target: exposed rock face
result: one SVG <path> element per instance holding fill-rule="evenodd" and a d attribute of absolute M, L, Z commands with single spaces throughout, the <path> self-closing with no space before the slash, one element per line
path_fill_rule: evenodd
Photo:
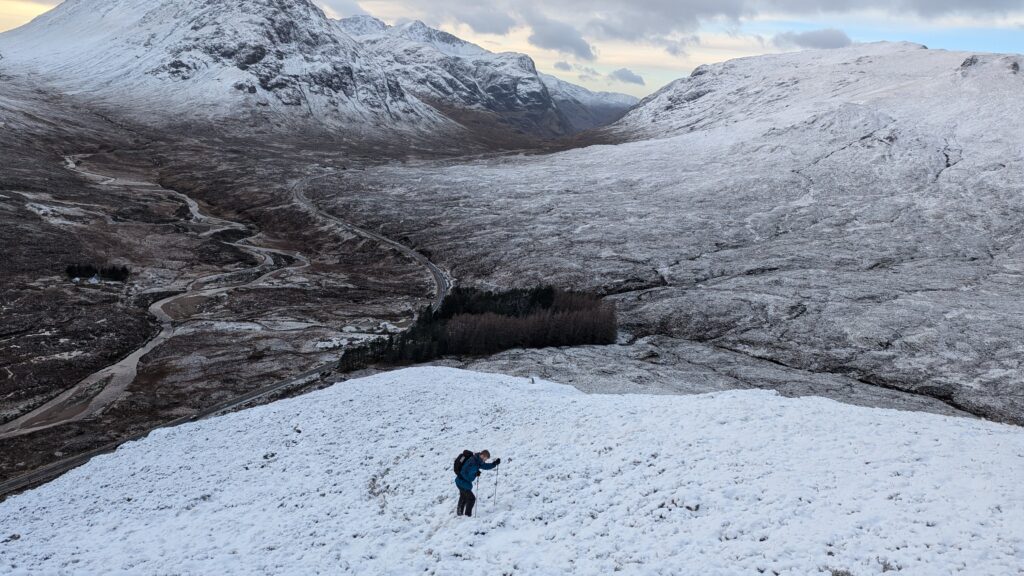
<path fill-rule="evenodd" d="M 476 112 L 478 120 L 487 116 L 519 133 L 545 137 L 557 137 L 606 125 L 619 119 L 638 100 L 627 95 L 608 93 L 594 93 L 551 76 L 539 74 L 532 59 L 522 54 L 512 53 L 495 54 L 445 32 L 433 29 L 418 21 L 394 27 L 367 16 L 358 16 L 337 21 L 338 28 L 356 38 L 382 62 L 384 67 L 399 74 L 410 92 L 459 119 L 467 112 Z"/>
<path fill-rule="evenodd" d="M 546 137 L 559 136 L 571 132 L 571 127 L 559 113 L 529 57 L 519 54 L 493 54 L 444 32 L 434 30 L 417 21 L 400 26 L 386 29 L 380 33 L 359 38 L 362 43 L 386 69 L 394 71 L 403 78 L 408 89 L 418 97 L 459 120 L 466 111 L 505 124 L 515 131 Z M 347 29 L 343 20 L 338 26 Z"/>

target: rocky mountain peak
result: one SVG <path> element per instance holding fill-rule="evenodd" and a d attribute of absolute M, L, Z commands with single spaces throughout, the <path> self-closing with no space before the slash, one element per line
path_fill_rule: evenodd
<path fill-rule="evenodd" d="M 433 47 L 442 53 L 450 56 L 469 57 L 490 54 L 488 51 L 470 42 L 461 39 L 447 32 L 432 28 L 420 21 L 416 20 L 392 28 L 387 31 L 390 36 L 423 45 Z"/>
<path fill-rule="evenodd" d="M 335 21 L 335 24 L 345 33 L 355 38 L 384 33 L 391 27 L 381 20 L 369 15 L 355 15 L 344 18 Z"/>

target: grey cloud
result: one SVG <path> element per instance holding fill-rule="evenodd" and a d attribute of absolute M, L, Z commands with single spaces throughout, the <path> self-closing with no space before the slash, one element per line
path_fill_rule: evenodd
<path fill-rule="evenodd" d="M 398 0 L 394 3 L 400 8 L 406 8 L 402 21 L 421 20 L 428 25 L 437 27 L 445 23 L 455 23 L 467 25 L 477 33 L 503 35 L 522 22 L 511 7 L 510 0 L 482 0 L 469 5 L 463 0 Z M 338 6 L 355 5 L 357 0 L 313 0 L 319 4 L 330 7 L 339 12 L 345 11 Z M 364 2 L 373 12 L 374 1 L 368 0 Z"/>
<path fill-rule="evenodd" d="M 933 17 L 953 14 L 978 15 L 1002 14 L 1024 8 L 1024 0 L 876 0 L 760 0 L 753 3 L 766 5 L 801 14 L 820 12 L 846 12 L 857 9 L 868 8 L 878 8 L 892 14 L 901 14 L 912 13 L 927 17 Z"/>
<path fill-rule="evenodd" d="M 536 47 L 554 50 L 575 56 L 580 59 L 591 61 L 597 59 L 592 47 L 578 30 L 569 24 L 550 18 L 536 10 L 525 10 L 522 15 L 533 31 L 527 40 Z"/>
<path fill-rule="evenodd" d="M 613 0 L 563 0 L 564 5 L 581 14 L 596 14 L 585 23 L 586 31 L 596 37 L 634 41 L 658 39 L 664 40 L 675 33 L 689 33 L 699 28 L 701 19 L 720 17 L 736 20 L 749 11 L 746 7 L 752 0 L 635 0 L 629 3 Z"/>
<path fill-rule="evenodd" d="M 877 9 L 893 15 L 914 14 L 926 17 L 935 17 L 953 14 L 974 15 L 994 15 L 1024 9 L 1024 0 L 693 0 L 634 0 L 627 2 L 619 0 L 560 0 L 568 13 L 595 15 L 584 22 L 584 28 L 590 37 L 662 43 L 672 49 L 671 38 L 675 35 L 691 33 L 699 29 L 702 20 L 717 18 L 738 22 L 764 12 L 784 12 L 795 16 L 846 13 L 856 10 Z"/>
<path fill-rule="evenodd" d="M 355 15 L 362 15 L 368 13 L 354 0 L 323 0 L 321 3 L 322 5 L 330 8 L 342 17 L 347 17 Z"/>
<path fill-rule="evenodd" d="M 532 45 L 561 52 L 585 60 L 592 60 L 596 57 L 593 48 L 576 27 L 560 19 L 550 16 L 546 10 L 540 10 L 541 0 L 483 0 L 470 5 L 462 0 L 398 0 L 399 4 L 407 6 L 410 13 L 432 25 L 450 22 L 465 24 L 478 33 L 505 34 L 517 26 L 524 25 L 531 27 L 531 35 L 527 38 Z"/>
<path fill-rule="evenodd" d="M 611 79 L 619 82 L 644 86 L 645 82 L 641 76 L 626 68 L 622 68 L 612 72 L 607 76 Z"/>
<path fill-rule="evenodd" d="M 846 33 L 837 29 L 824 29 L 802 32 L 788 32 L 776 35 L 773 40 L 774 44 L 781 47 L 792 47 L 822 49 L 829 49 L 842 48 L 851 45 L 852 41 Z"/>
<path fill-rule="evenodd" d="M 533 26 L 538 46 L 562 50 L 568 53 L 585 55 L 594 52 L 585 38 L 649 42 L 663 46 L 671 53 L 682 53 L 686 47 L 678 40 L 698 30 L 702 20 L 716 18 L 737 22 L 764 12 L 784 12 L 795 16 L 844 13 L 866 9 L 879 9 L 889 14 L 913 14 L 930 17 L 954 14 L 973 15 L 994 15 L 1024 9 L 1024 0 L 599 0 L 560 0 L 559 4 L 540 0 L 483 0 L 477 3 L 479 8 L 467 11 L 465 3 L 451 0 L 403 0 L 432 13 L 437 5 L 463 5 L 449 10 L 451 18 L 461 20 L 472 26 L 479 25 L 469 22 L 485 14 L 498 18 L 525 21 Z M 543 19 L 539 21 L 528 17 L 540 15 L 543 8 Z"/>
<path fill-rule="evenodd" d="M 579 73 L 578 78 L 583 81 L 587 81 L 598 80 L 602 75 L 599 71 L 592 67 L 582 66 L 577 65 L 575 68 Z"/>
<path fill-rule="evenodd" d="M 574 69 L 570 63 L 563 61 L 559 61 L 554 63 L 554 68 L 561 71 L 571 71 Z"/>
<path fill-rule="evenodd" d="M 472 8 L 462 9 L 454 18 L 468 25 L 477 33 L 502 35 L 507 33 L 517 24 L 517 20 L 509 13 L 499 10 L 488 9 L 484 6 L 477 6 Z"/>
<path fill-rule="evenodd" d="M 686 56 L 688 47 L 699 45 L 701 41 L 699 36 L 695 35 L 684 36 L 686 37 L 665 39 L 655 42 L 661 44 L 668 53 L 673 56 Z"/>
<path fill-rule="evenodd" d="M 669 54 L 682 55 L 693 42 L 689 40 L 705 20 L 712 19 L 738 26 L 745 20 L 767 12 L 787 14 L 797 18 L 803 15 L 842 14 L 857 10 L 874 9 L 893 15 L 918 15 L 929 18 L 947 15 L 990 16 L 1024 9 L 1024 0 L 563 0 L 556 3 L 546 0 L 479 0 L 471 4 L 462 0 L 393 0 L 429 23 L 455 22 L 465 24 L 482 33 L 505 34 L 516 26 L 525 25 L 532 27 L 530 42 L 536 46 L 559 51 L 589 61 L 596 59 L 591 40 L 620 40 L 630 42 L 643 42 L 663 47 Z M 354 0 L 321 0 L 339 11 L 345 11 L 340 6 L 359 6 Z"/>

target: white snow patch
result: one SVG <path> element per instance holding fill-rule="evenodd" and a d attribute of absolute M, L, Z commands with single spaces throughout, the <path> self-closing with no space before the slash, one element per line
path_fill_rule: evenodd
<path fill-rule="evenodd" d="M 388 322 L 381 322 L 380 326 L 380 330 L 386 333 L 391 334 L 397 334 L 402 332 L 402 329 L 392 323 Z"/>
<path fill-rule="evenodd" d="M 251 322 L 206 321 L 196 321 L 176 328 L 175 333 L 179 336 L 210 331 L 245 333 L 256 332 L 263 332 L 266 328 L 259 323 Z"/>
<path fill-rule="evenodd" d="M 788 399 L 760 390 L 682 397 L 585 395 L 563 385 L 439 368 L 418 368 L 346 382 L 320 392 L 204 422 L 163 430 L 92 462 L 43 487 L 0 504 L 0 556 L 5 574 L 611 574 L 817 574 L 836 568 L 862 576 L 898 566 L 904 574 L 1018 575 L 1024 562 L 1024 430 L 967 419 L 854 407 L 816 398 Z M 478 516 L 455 519 L 451 461 L 463 449 L 489 449 L 504 461 L 498 473 L 486 471 L 477 484 Z"/>
<path fill-rule="evenodd" d="M 321 350 L 333 350 L 349 346 L 349 344 L 353 342 L 353 339 L 345 338 L 336 338 L 338 337 L 316 342 L 316 349 Z"/>
<path fill-rule="evenodd" d="M 75 208 L 47 205 L 29 202 L 24 206 L 51 225 L 69 225 L 73 226 L 81 224 L 80 223 L 69 220 L 66 217 L 85 217 L 86 213 L 79 209 Z"/>
<path fill-rule="evenodd" d="M 86 353 L 78 349 L 73 351 L 62 352 L 51 355 L 34 358 L 32 359 L 32 363 L 40 363 L 48 361 L 64 361 L 74 359 Z"/>

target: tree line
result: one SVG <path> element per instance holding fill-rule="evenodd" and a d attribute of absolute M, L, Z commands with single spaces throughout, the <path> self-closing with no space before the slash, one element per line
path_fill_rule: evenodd
<path fill-rule="evenodd" d="M 614 344 L 618 330 L 617 314 L 614 305 L 593 294 L 561 290 L 549 286 L 499 292 L 480 291 L 468 288 L 457 288 L 451 293 L 437 312 L 427 309 L 423 310 L 412 327 L 401 334 L 374 340 L 346 351 L 339 364 L 341 371 L 352 371 L 376 364 L 397 365 L 425 362 L 449 355 L 487 355 L 511 349 Z"/>
<path fill-rule="evenodd" d="M 121 282 L 126 282 L 129 278 L 131 274 L 131 270 L 126 266 L 115 266 L 111 265 L 102 267 L 98 267 L 91 264 L 72 264 L 67 266 L 65 271 L 68 277 L 72 279 L 77 278 L 90 278 L 97 277 L 103 280 Z"/>

